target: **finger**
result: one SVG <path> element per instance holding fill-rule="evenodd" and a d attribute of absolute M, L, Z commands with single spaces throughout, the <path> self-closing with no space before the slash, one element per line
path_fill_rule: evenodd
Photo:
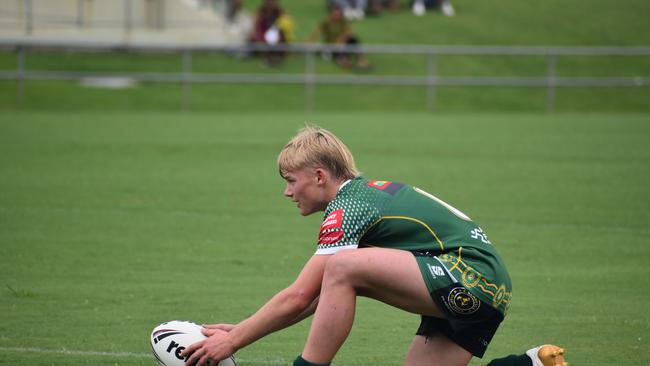
<path fill-rule="evenodd" d="M 220 331 L 219 329 L 208 328 L 204 328 L 200 331 L 202 331 L 202 334 L 208 337 L 209 337 L 216 333 Z"/>
<path fill-rule="evenodd" d="M 202 328 L 201 330 L 204 335 L 208 336 L 208 337 L 218 333 L 222 333 L 224 334 L 229 332 L 231 330 L 225 330 L 221 328 Z"/>
<path fill-rule="evenodd" d="M 190 355 L 190 356 L 185 363 L 186 366 L 194 365 L 205 352 L 202 348 L 195 350 L 190 353 L 185 353 Z M 182 357 L 187 357 L 185 356 L 184 356 L 182 353 Z"/>
<path fill-rule="evenodd" d="M 190 354 L 191 354 L 199 348 L 201 348 L 203 344 L 204 341 L 200 341 L 191 345 L 181 352 L 181 356 L 184 357 L 185 357 Z"/>
<path fill-rule="evenodd" d="M 197 362 L 196 366 L 203 366 L 207 364 L 208 358 L 207 353 L 200 358 L 198 364 Z"/>

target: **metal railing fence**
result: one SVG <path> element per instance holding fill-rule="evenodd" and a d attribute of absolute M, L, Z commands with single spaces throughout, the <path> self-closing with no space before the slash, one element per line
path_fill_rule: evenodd
<path fill-rule="evenodd" d="M 190 105 L 192 84 L 201 83 L 268 84 L 304 84 L 304 108 L 309 111 L 314 108 L 314 90 L 318 84 L 343 85 L 420 86 L 426 88 L 427 109 L 433 112 L 436 108 L 436 88 L 448 86 L 479 87 L 526 87 L 546 89 L 546 111 L 555 112 L 557 88 L 574 87 L 611 87 L 644 88 L 650 86 L 650 76 L 562 77 L 557 75 L 557 58 L 564 56 L 617 56 L 650 57 L 650 47 L 536 47 L 478 46 L 378 45 L 350 46 L 300 44 L 269 46 L 264 45 L 218 46 L 175 44 L 153 45 L 118 42 L 81 42 L 22 40 L 0 40 L 0 49 L 17 52 L 16 71 L 0 71 L 0 80 L 17 80 L 16 94 L 17 104 L 23 104 L 25 80 L 67 80 L 72 81 L 90 77 L 101 78 L 115 77 L 128 78 L 138 81 L 181 83 L 183 89 L 181 105 L 188 110 Z M 29 50 L 48 50 L 72 52 L 94 52 L 177 53 L 182 54 L 182 66 L 178 72 L 122 72 L 56 71 L 30 70 L 26 68 L 26 55 Z M 316 72 L 315 59 L 319 54 L 335 52 L 374 54 L 423 55 L 427 58 L 426 74 L 419 76 L 405 76 L 370 74 L 321 74 Z M 192 67 L 192 55 L 201 52 L 216 52 L 245 54 L 256 52 L 281 52 L 304 56 L 304 69 L 302 73 L 266 74 L 224 73 L 195 73 Z M 542 56 L 546 58 L 546 75 L 533 77 L 515 76 L 444 76 L 437 73 L 437 57 L 446 55 L 483 56 Z"/>

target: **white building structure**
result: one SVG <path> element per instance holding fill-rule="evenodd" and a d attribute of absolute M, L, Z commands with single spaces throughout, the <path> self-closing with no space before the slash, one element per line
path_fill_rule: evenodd
<path fill-rule="evenodd" d="M 251 17 L 241 12 L 230 22 L 225 16 L 228 0 L 0 0 L 0 39 L 28 39 L 42 41 L 50 40 L 55 41 L 69 40 L 95 42 L 109 42 L 159 44 L 169 43 L 199 45 L 236 45 L 244 42 L 251 27 Z"/>

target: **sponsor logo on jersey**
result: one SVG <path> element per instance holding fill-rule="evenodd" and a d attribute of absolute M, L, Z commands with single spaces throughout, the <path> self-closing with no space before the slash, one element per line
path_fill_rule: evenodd
<path fill-rule="evenodd" d="M 439 266 L 433 266 L 429 264 L 427 264 L 429 270 L 431 274 L 434 278 L 441 277 L 445 276 L 445 273 L 443 269 Z"/>
<path fill-rule="evenodd" d="M 382 190 L 386 189 L 392 182 L 390 181 L 372 180 L 368 182 L 368 186 Z"/>
<path fill-rule="evenodd" d="M 486 244 L 492 244 L 489 240 L 487 236 L 480 227 L 478 227 L 470 231 L 470 237 L 474 239 L 478 239 L 482 242 Z"/>
<path fill-rule="evenodd" d="M 456 287 L 449 293 L 448 298 L 448 303 L 452 311 L 456 312 L 458 314 L 467 315 L 475 313 L 479 309 L 480 305 L 480 301 L 464 287 Z"/>
<path fill-rule="evenodd" d="M 343 209 L 337 209 L 339 210 L 332 211 L 323 221 L 321 225 L 321 232 L 332 229 L 340 228 L 342 226 L 343 214 Z"/>
<path fill-rule="evenodd" d="M 338 209 L 327 215 L 327 216 L 322 222 L 318 240 L 318 245 L 329 245 L 338 243 L 342 239 L 344 235 L 344 231 L 342 229 L 343 217 L 344 209 Z"/>
<path fill-rule="evenodd" d="M 343 237 L 345 233 L 341 230 L 333 230 L 335 231 L 331 231 L 324 233 L 320 233 L 318 241 L 318 245 L 329 245 L 338 243 Z"/>
<path fill-rule="evenodd" d="M 372 180 L 367 183 L 368 187 L 369 186 L 380 190 L 390 194 L 393 195 L 398 191 L 405 185 L 398 183 L 396 183 L 391 181 L 373 180 Z"/>

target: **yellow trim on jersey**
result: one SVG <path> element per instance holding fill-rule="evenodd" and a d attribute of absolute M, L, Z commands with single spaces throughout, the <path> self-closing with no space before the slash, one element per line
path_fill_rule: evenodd
<path fill-rule="evenodd" d="M 480 272 L 476 271 L 476 273 L 480 276 L 480 280 L 474 286 L 478 287 L 482 292 L 490 296 L 493 300 L 493 306 L 504 306 L 504 313 L 506 313 L 510 305 L 510 301 L 512 296 L 512 292 L 506 292 L 504 287 L 489 282 Z M 458 256 L 450 256 L 455 259 L 448 260 L 453 264 L 449 270 L 449 272 L 457 271 L 460 275 L 463 284 L 467 286 L 466 280 L 462 275 L 467 268 L 472 268 L 462 260 L 462 247 L 459 247 Z M 493 288 L 497 291 L 492 291 L 488 288 Z"/>
<path fill-rule="evenodd" d="M 463 272 L 458 265 L 461 263 L 465 264 L 462 261 L 462 251 L 463 247 L 459 247 L 457 259 L 457 261 L 449 270 L 450 272 L 454 270 L 455 269 L 457 269 L 461 274 L 461 276 Z"/>
<path fill-rule="evenodd" d="M 441 249 L 444 250 L 444 245 L 442 241 L 438 237 L 435 233 L 433 229 L 425 223 L 420 220 L 411 217 L 403 216 L 382 216 L 377 220 L 370 225 L 361 236 L 362 237 L 373 227 L 380 222 L 385 219 L 402 219 L 412 221 L 417 223 L 425 227 L 432 235 L 440 246 Z"/>

